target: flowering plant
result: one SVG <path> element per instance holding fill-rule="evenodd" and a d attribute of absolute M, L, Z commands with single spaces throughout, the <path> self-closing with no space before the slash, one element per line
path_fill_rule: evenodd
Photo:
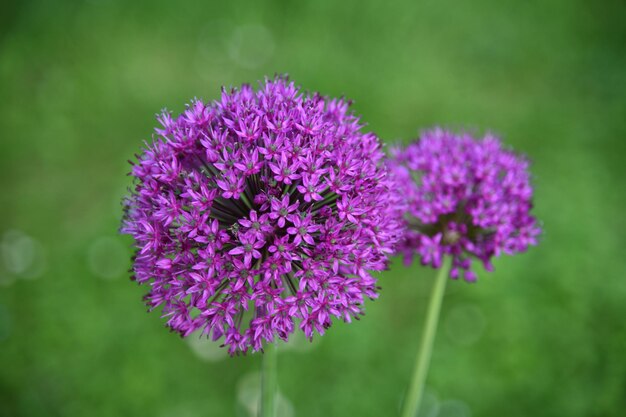
<path fill-rule="evenodd" d="M 534 245 L 540 230 L 535 219 L 530 213 L 532 206 L 532 190 L 527 160 L 503 148 L 498 138 L 489 134 L 481 140 L 476 140 L 468 134 L 459 135 L 440 129 L 424 132 L 419 140 L 402 149 L 393 149 L 389 164 L 396 176 L 398 186 L 407 203 L 406 221 L 408 228 L 399 248 L 408 265 L 416 254 L 422 263 L 439 269 L 442 265 L 442 258 L 447 255 L 453 258 L 450 277 L 457 278 L 462 275 L 466 281 L 473 282 L 478 277 L 471 267 L 473 259 L 479 260 L 489 272 L 493 269 L 490 259 L 503 253 L 512 254 L 525 251 L 530 245 Z"/>
<path fill-rule="evenodd" d="M 407 229 L 398 251 L 404 254 L 406 263 L 410 264 L 414 256 L 418 255 L 422 264 L 439 269 L 430 299 L 420 347 L 402 413 L 402 417 L 414 417 L 418 411 L 427 374 L 446 283 L 449 277 L 457 279 L 462 271 L 464 279 L 470 283 L 478 279 L 471 266 L 474 258 L 479 259 L 487 270 L 492 271 L 491 259 L 502 253 L 512 254 L 525 251 L 530 245 L 536 244 L 536 238 L 540 231 L 535 218 L 530 214 L 532 193 L 527 160 L 503 148 L 496 136 L 488 135 L 481 140 L 476 140 L 468 134 L 457 135 L 441 128 L 423 133 L 419 139 L 403 149 L 396 148 L 387 162 L 404 199 Z"/>
<path fill-rule="evenodd" d="M 377 297 L 376 281 L 369 271 L 385 270 L 387 257 L 401 233 L 398 200 L 384 165 L 380 142 L 374 134 L 363 132 L 359 119 L 349 111 L 349 102 L 302 93 L 293 83 L 281 77 L 263 82 L 257 92 L 247 85 L 222 93 L 221 100 L 206 104 L 197 99 L 176 119 L 167 112 L 162 113 L 156 139 L 139 154 L 131 172 L 136 185 L 126 200 L 122 231 L 134 237 L 137 249 L 133 267 L 135 281 L 151 286 L 146 301 L 151 310 L 162 305 L 168 327 L 186 337 L 197 329 L 216 340 L 222 338 L 230 353 L 257 351 L 277 337 L 285 341 L 298 325 L 309 338 L 329 327 L 333 316 L 348 322 L 362 314 L 364 299 Z"/>

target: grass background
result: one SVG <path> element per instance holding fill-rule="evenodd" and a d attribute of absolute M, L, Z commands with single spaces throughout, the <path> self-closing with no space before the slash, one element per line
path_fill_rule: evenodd
<path fill-rule="evenodd" d="M 354 109 L 385 142 L 407 141 L 434 124 L 495 133 L 534 161 L 536 213 L 546 229 L 540 245 L 524 255 L 499 259 L 494 274 L 481 274 L 479 284 L 450 283 L 434 353 L 423 416 L 618 416 L 626 409 L 626 243 L 624 167 L 626 152 L 626 4 L 620 1 L 434 1 L 376 2 L 323 0 L 308 2 L 41 1 L 4 3 L 0 19 L 0 416 L 246 416 L 253 396 L 260 355 L 229 359 L 211 345 L 184 341 L 164 330 L 157 314 L 146 314 L 140 299 L 144 290 L 127 281 L 131 239 L 116 235 L 121 211 L 119 202 L 129 183 L 127 161 L 151 135 L 155 113 L 165 106 L 178 113 L 192 97 L 217 98 L 221 85 L 237 85 L 285 71 L 304 88 L 355 99 Z M 395 259 L 391 271 L 380 275 L 381 299 L 368 303 L 366 318 L 352 325 L 337 324 L 313 346 L 297 341 L 280 355 L 280 385 L 284 398 L 282 416 L 396 416 L 415 355 L 434 271 L 417 267 L 406 269 Z"/>

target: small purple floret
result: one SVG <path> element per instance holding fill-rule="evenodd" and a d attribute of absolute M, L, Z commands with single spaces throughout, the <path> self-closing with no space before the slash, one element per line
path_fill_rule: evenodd
<path fill-rule="evenodd" d="M 477 141 L 468 134 L 456 135 L 440 128 L 422 134 L 418 140 L 403 149 L 394 149 L 388 163 L 407 205 L 406 223 L 408 227 L 399 249 L 408 265 L 417 254 L 422 264 L 437 268 L 441 266 L 443 256 L 453 256 L 453 262 L 450 277 L 457 278 L 461 276 L 468 282 L 476 282 L 477 276 L 471 268 L 473 258 L 480 260 L 488 271 L 492 270 L 491 259 L 503 253 L 512 254 L 525 251 L 530 245 L 535 245 L 540 231 L 536 220 L 530 213 L 532 206 L 532 190 L 527 160 L 503 148 L 498 138 L 489 134 Z"/>
<path fill-rule="evenodd" d="M 333 316 L 348 322 L 362 314 L 364 299 L 377 297 L 376 279 L 369 272 L 383 270 L 401 234 L 402 225 L 398 201 L 384 163 L 380 142 L 374 134 L 363 132 L 359 119 L 350 112 L 346 101 L 305 94 L 284 78 L 264 81 L 257 92 L 247 85 L 222 93 L 221 100 L 206 104 L 196 100 L 176 119 L 166 111 L 158 117 L 162 127 L 156 130 L 158 137 L 142 151 L 132 169 L 136 185 L 126 201 L 122 232 L 134 236 L 137 249 L 133 267 L 135 281 L 151 288 L 145 298 L 150 310 L 162 306 L 168 327 L 186 337 L 197 330 L 216 340 L 221 338 L 231 354 L 262 349 L 263 343 L 281 339 L 286 340 L 298 325 L 308 338 L 329 328 Z"/>

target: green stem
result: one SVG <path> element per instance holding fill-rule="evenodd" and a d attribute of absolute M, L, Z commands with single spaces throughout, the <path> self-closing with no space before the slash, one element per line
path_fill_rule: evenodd
<path fill-rule="evenodd" d="M 277 347 L 275 342 L 273 343 L 269 343 L 265 346 L 262 358 L 261 389 L 261 417 L 276 417 L 277 380 Z"/>
<path fill-rule="evenodd" d="M 412 377 L 404 403 L 402 417 L 416 417 L 418 411 L 420 406 L 424 385 L 428 371 L 434 341 L 442 302 L 445 291 L 446 282 L 449 278 L 449 273 L 451 265 L 451 258 L 444 257 L 442 265 L 438 272 L 433 288 L 428 308 L 425 325 L 422 336 L 421 344 L 416 361 Z"/>

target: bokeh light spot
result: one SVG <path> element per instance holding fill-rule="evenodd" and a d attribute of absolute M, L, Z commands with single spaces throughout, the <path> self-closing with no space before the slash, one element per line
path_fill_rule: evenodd
<path fill-rule="evenodd" d="M 113 279 L 118 278 L 123 275 L 128 268 L 128 263 L 129 255 L 123 243 L 118 238 L 110 237 L 101 237 L 94 241 L 89 247 L 87 256 L 88 266 L 93 274 L 104 279 Z"/>
<path fill-rule="evenodd" d="M 423 395 L 421 404 L 419 409 L 415 417 L 438 417 L 440 408 L 439 403 L 437 396 L 433 391 L 426 389 Z"/>
<path fill-rule="evenodd" d="M 1 244 L 2 260 L 6 271 L 22 278 L 30 279 L 40 277 L 45 269 L 45 259 L 43 247 L 38 241 L 19 230 L 10 230 L 4 233 Z"/>
<path fill-rule="evenodd" d="M 253 372 L 243 376 L 237 384 L 237 400 L 239 405 L 242 406 L 249 417 L 255 417 L 259 416 L 261 391 L 261 376 L 259 372 Z M 276 400 L 276 417 L 294 417 L 294 408 L 292 403 L 279 391 Z"/>
<path fill-rule="evenodd" d="M 264 25 L 255 24 L 253 25 L 243 25 L 236 28 L 233 33 L 227 44 L 228 54 L 233 61 L 242 67 L 249 69 L 254 69 L 262 66 L 273 56 L 275 45 L 274 38 L 268 29 Z"/>
<path fill-rule="evenodd" d="M 453 307 L 445 319 L 444 327 L 447 337 L 454 343 L 464 346 L 468 346 L 477 342 L 483 335 L 486 325 L 485 317 L 480 308 L 474 305 L 466 304 L 462 304 Z"/>
<path fill-rule="evenodd" d="M 439 412 L 437 417 L 471 417 L 471 412 L 469 406 L 465 402 L 458 400 L 446 400 L 441 402 Z"/>
<path fill-rule="evenodd" d="M 227 349 L 220 347 L 221 343 L 218 341 L 213 341 L 205 336 L 200 336 L 195 334 L 185 338 L 186 342 L 197 357 L 208 362 L 217 362 L 227 357 L 228 356 Z"/>

